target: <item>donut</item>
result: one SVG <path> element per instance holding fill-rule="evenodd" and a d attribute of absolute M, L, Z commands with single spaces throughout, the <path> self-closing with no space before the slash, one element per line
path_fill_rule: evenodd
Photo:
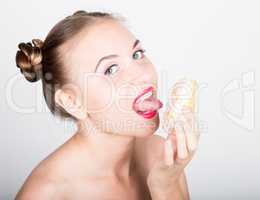
<path fill-rule="evenodd" d="M 188 107 L 190 112 L 197 112 L 197 97 L 198 85 L 196 80 L 186 79 L 188 78 L 185 78 L 181 79 L 173 85 L 171 89 L 168 97 L 168 101 L 166 105 L 166 108 L 163 114 L 163 128 L 168 134 L 172 132 L 175 124 L 177 120 L 181 119 L 181 113 L 185 112 L 185 107 Z"/>

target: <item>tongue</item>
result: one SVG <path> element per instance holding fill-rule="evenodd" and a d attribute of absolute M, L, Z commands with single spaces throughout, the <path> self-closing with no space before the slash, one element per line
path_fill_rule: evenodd
<path fill-rule="evenodd" d="M 139 111 L 143 111 L 141 112 L 151 110 L 156 110 L 162 107 L 162 103 L 160 102 L 161 101 L 155 98 L 148 98 L 150 99 L 145 99 L 145 100 L 135 104 L 135 110 Z"/>

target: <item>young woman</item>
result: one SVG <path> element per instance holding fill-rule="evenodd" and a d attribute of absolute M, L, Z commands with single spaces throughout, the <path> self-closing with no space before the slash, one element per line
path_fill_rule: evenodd
<path fill-rule="evenodd" d="M 29 82 L 42 81 L 44 95 L 46 102 L 52 113 L 60 117 L 73 119 L 77 126 L 77 130 L 74 135 L 35 167 L 16 196 L 16 200 L 100 200 L 105 199 L 144 200 L 189 199 L 189 194 L 184 169 L 194 154 L 198 141 L 198 131 L 193 128 L 193 112 L 188 112 L 180 126 L 176 127 L 166 140 L 159 136 L 153 135 L 159 125 L 158 109 L 163 105 L 157 97 L 157 73 L 153 65 L 145 54 L 140 42 L 123 24 L 121 18 L 108 13 L 79 11 L 57 23 L 49 33 L 44 41 L 35 39 L 31 42 L 19 44 L 15 62 Z"/>

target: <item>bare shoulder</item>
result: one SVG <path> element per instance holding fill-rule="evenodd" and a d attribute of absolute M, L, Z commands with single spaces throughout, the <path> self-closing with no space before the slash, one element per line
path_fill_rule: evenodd
<path fill-rule="evenodd" d="M 63 150 L 66 146 L 62 145 L 49 155 L 41 161 L 39 163 L 31 172 L 16 195 L 15 200 L 33 200 L 38 199 L 36 200 L 56 199 L 58 194 L 61 190 L 63 185 L 63 181 L 61 177 L 62 169 L 62 165 L 65 164 L 60 162 L 64 156 L 64 150 Z"/>
<path fill-rule="evenodd" d="M 33 200 L 37 199 L 38 200 L 51 199 L 54 197 L 56 190 L 55 182 L 49 179 L 43 174 L 38 173 L 34 171 L 33 171 L 26 180 L 17 194 L 15 198 L 15 200 Z"/>

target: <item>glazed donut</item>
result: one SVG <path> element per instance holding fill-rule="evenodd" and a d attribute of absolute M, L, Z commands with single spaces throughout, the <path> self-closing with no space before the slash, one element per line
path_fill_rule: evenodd
<path fill-rule="evenodd" d="M 187 78 L 183 78 L 178 81 L 178 82 L 174 84 L 170 91 L 168 101 L 166 105 L 166 109 L 163 115 L 163 123 L 162 127 L 168 134 L 172 132 L 174 127 L 175 122 L 180 119 L 181 115 L 180 114 L 184 112 L 185 112 L 185 107 L 188 107 L 190 112 L 197 112 L 197 94 L 198 86 L 197 81 L 188 79 Z"/>

